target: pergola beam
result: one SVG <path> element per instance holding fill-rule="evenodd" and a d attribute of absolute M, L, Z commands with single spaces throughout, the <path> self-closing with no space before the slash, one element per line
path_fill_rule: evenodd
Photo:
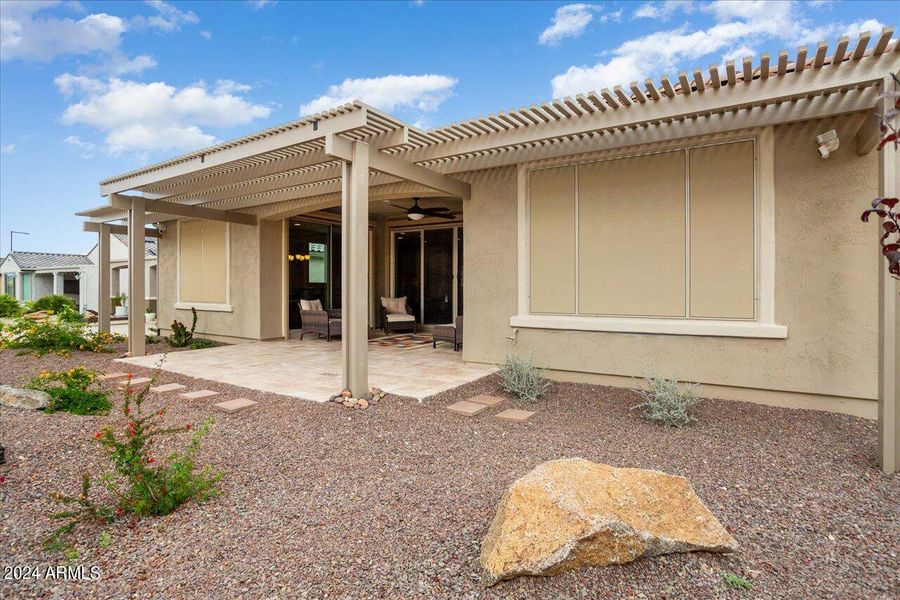
<path fill-rule="evenodd" d="M 305 143 L 328 134 L 339 133 L 367 126 L 367 108 L 358 108 L 351 111 L 312 122 L 300 127 L 206 154 L 201 154 L 190 159 L 142 174 L 124 178 L 100 186 L 100 194 L 104 196 L 111 194 L 135 189 L 145 185 L 157 184 L 165 180 L 205 171 L 235 161 L 249 158 L 291 146 Z"/>
<path fill-rule="evenodd" d="M 900 69 L 900 58 L 893 52 L 890 59 L 853 61 L 835 69 L 807 69 L 793 77 L 772 77 L 756 80 L 750 85 L 709 90 L 704 94 L 675 95 L 665 101 L 633 105 L 624 109 L 588 114 L 575 118 L 555 120 L 523 128 L 411 150 L 397 155 L 415 163 L 489 150 L 497 147 L 578 134 L 585 132 L 641 125 L 646 123 L 765 104 L 774 104 L 797 97 L 802 94 L 823 93 L 880 82 L 884 73 Z"/>
<path fill-rule="evenodd" d="M 132 196 L 125 196 L 118 194 L 110 194 L 110 205 L 115 208 L 128 210 L 139 201 L 144 211 L 181 217 L 220 221 L 225 222 L 253 226 L 257 225 L 258 220 L 255 215 L 218 210 L 203 207 L 179 204 L 172 202 L 146 199 L 142 197 Z M 129 228 L 133 225 L 129 222 Z"/>
<path fill-rule="evenodd" d="M 368 160 L 369 168 L 375 171 L 419 184 L 459 198 L 470 198 L 471 188 L 469 184 L 419 165 L 414 164 L 397 157 L 386 155 L 378 151 L 370 151 Z M 336 135 L 327 135 L 325 142 L 325 154 L 346 161 L 352 161 L 352 142 Z"/>
<path fill-rule="evenodd" d="M 868 154 L 877 147 L 880 141 L 882 134 L 880 130 L 881 121 L 877 111 L 872 111 L 866 118 L 856 135 L 856 151 L 858 155 L 863 156 Z"/>
<path fill-rule="evenodd" d="M 104 226 L 109 234 L 128 234 L 128 227 L 124 225 L 106 224 L 95 222 L 83 222 L 83 231 L 100 233 Z M 162 238 L 162 232 L 155 228 L 144 228 L 144 238 Z"/>

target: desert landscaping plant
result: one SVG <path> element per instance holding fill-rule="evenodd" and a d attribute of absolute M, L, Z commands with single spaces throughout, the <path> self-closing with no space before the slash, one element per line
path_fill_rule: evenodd
<path fill-rule="evenodd" d="M 145 517 L 167 515 L 186 502 L 192 500 L 202 502 L 217 494 L 216 485 L 223 475 L 207 466 L 199 470 L 194 459 L 202 440 L 214 422 L 210 418 L 194 431 L 185 451 L 169 453 L 165 458 L 157 457 L 155 444 L 159 437 L 192 431 L 192 424 L 175 427 L 163 427 L 160 422 L 165 413 L 165 409 L 145 414 L 143 405 L 149 391 L 149 384 L 138 391 L 128 384 L 125 388 L 121 408 L 125 423 L 124 427 L 107 426 L 95 433 L 94 437 L 102 448 L 109 462 L 109 468 L 96 476 L 86 473 L 82 476 L 80 493 L 75 495 L 55 494 L 53 498 L 68 508 L 54 514 L 52 518 L 66 521 L 47 538 L 45 544 L 48 548 L 61 550 L 67 547 L 64 538 L 72 534 L 79 524 L 108 524 L 123 516 Z M 97 481 L 111 494 L 114 504 L 108 505 L 94 500 L 91 495 L 92 487 Z"/>
<path fill-rule="evenodd" d="M 678 428 L 684 427 L 697 420 L 690 412 L 691 408 L 700 402 L 700 386 L 696 384 L 688 384 L 679 389 L 679 383 L 677 379 L 666 379 L 658 376 L 652 371 L 643 378 L 647 389 L 640 389 L 636 391 L 644 401 L 630 408 L 634 409 L 642 409 L 643 416 L 647 420 Z"/>
<path fill-rule="evenodd" d="M 21 307 L 18 301 L 12 296 L 5 294 L 0 294 L 0 318 L 18 317 L 21 313 Z"/>
<path fill-rule="evenodd" d="M 107 414 L 111 406 L 107 393 L 103 391 L 98 382 L 96 373 L 83 367 L 75 367 L 66 371 L 43 371 L 28 384 L 28 388 L 44 391 L 50 396 L 51 400 L 45 411 L 50 412 L 64 411 L 79 415 L 86 415 Z"/>
<path fill-rule="evenodd" d="M 39 322 L 26 317 L 22 317 L 0 328 L 0 348 L 19 349 L 25 352 L 32 352 L 39 356 L 51 352 L 64 355 L 76 350 L 84 350 L 98 352 L 107 351 L 109 344 L 124 341 L 124 336 L 109 333 L 92 331 L 83 323 L 72 323 L 47 319 Z"/>
<path fill-rule="evenodd" d="M 726 573 L 722 576 L 724 580 L 729 587 L 739 590 L 749 590 L 753 588 L 752 583 L 743 577 L 730 573 Z"/>
<path fill-rule="evenodd" d="M 51 294 L 42 297 L 29 303 L 27 312 L 46 311 L 56 314 L 62 312 L 67 309 L 77 312 L 77 308 L 75 302 L 71 299 L 63 295 Z"/>
<path fill-rule="evenodd" d="M 184 323 L 174 319 L 172 326 L 172 335 L 168 336 L 167 340 L 172 347 L 181 348 L 190 346 L 193 341 L 193 337 L 197 322 L 197 310 L 193 307 L 191 308 L 192 316 L 192 323 L 189 330 Z"/>
<path fill-rule="evenodd" d="M 550 382 L 544 378 L 544 370 L 535 367 L 531 359 L 523 359 L 509 353 L 505 362 L 501 364 L 499 372 L 504 390 L 513 394 L 521 400 L 528 402 L 534 402 L 551 386 Z"/>

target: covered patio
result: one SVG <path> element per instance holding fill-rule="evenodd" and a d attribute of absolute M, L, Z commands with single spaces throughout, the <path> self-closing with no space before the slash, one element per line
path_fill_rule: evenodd
<path fill-rule="evenodd" d="M 339 391 L 341 384 L 342 352 L 340 343 L 327 343 L 323 340 L 294 338 L 288 341 L 261 342 L 171 353 L 165 359 L 164 370 L 202 379 L 208 379 L 265 392 L 275 393 L 312 401 L 325 402 Z M 367 350 L 368 378 L 371 385 L 390 393 L 419 400 L 489 375 L 497 369 L 492 365 L 464 363 L 450 345 L 440 345 L 435 349 L 429 344 L 409 348 L 381 347 L 373 339 Z M 120 362 L 154 369 L 160 362 L 160 354 L 124 359 Z"/>

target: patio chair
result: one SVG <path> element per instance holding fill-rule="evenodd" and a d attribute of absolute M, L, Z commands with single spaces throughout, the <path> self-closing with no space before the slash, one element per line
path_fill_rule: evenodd
<path fill-rule="evenodd" d="M 454 347 L 454 351 L 458 351 L 462 347 L 463 339 L 463 315 L 458 315 L 454 324 L 436 325 L 432 329 L 433 339 L 433 348 L 436 348 L 437 341 L 443 341 L 452 343 Z"/>
<path fill-rule="evenodd" d="M 326 341 L 330 342 L 333 336 L 341 336 L 342 330 L 342 324 L 339 309 L 329 310 L 322 309 L 322 305 L 320 300 L 301 300 L 298 303 L 301 320 L 301 331 L 300 340 L 307 333 L 316 333 L 317 337 L 326 336 Z"/>
<path fill-rule="evenodd" d="M 406 297 L 396 298 L 391 298 L 381 297 L 381 305 L 383 329 L 386 335 L 401 332 L 415 332 L 416 320 L 414 315 L 409 314 L 406 304 Z"/>

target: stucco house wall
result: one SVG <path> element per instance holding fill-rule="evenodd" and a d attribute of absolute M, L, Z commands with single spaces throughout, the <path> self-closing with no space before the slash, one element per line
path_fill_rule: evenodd
<path fill-rule="evenodd" d="M 788 327 L 788 339 L 765 339 L 530 329 L 510 327 L 510 318 L 518 312 L 517 269 L 517 177 L 515 167 L 469 176 L 473 196 L 464 204 L 466 303 L 464 360 L 497 363 L 509 352 L 532 357 L 538 366 L 549 368 L 556 378 L 625 385 L 654 367 L 660 375 L 706 384 L 706 395 L 836 411 L 874 417 L 877 405 L 877 290 L 878 258 L 875 225 L 862 225 L 858 218 L 867 198 L 877 195 L 877 154 L 858 156 L 850 144 L 826 160 L 819 159 L 811 142 L 820 132 L 833 128 L 851 140 L 852 116 L 775 127 L 775 323 Z"/>

